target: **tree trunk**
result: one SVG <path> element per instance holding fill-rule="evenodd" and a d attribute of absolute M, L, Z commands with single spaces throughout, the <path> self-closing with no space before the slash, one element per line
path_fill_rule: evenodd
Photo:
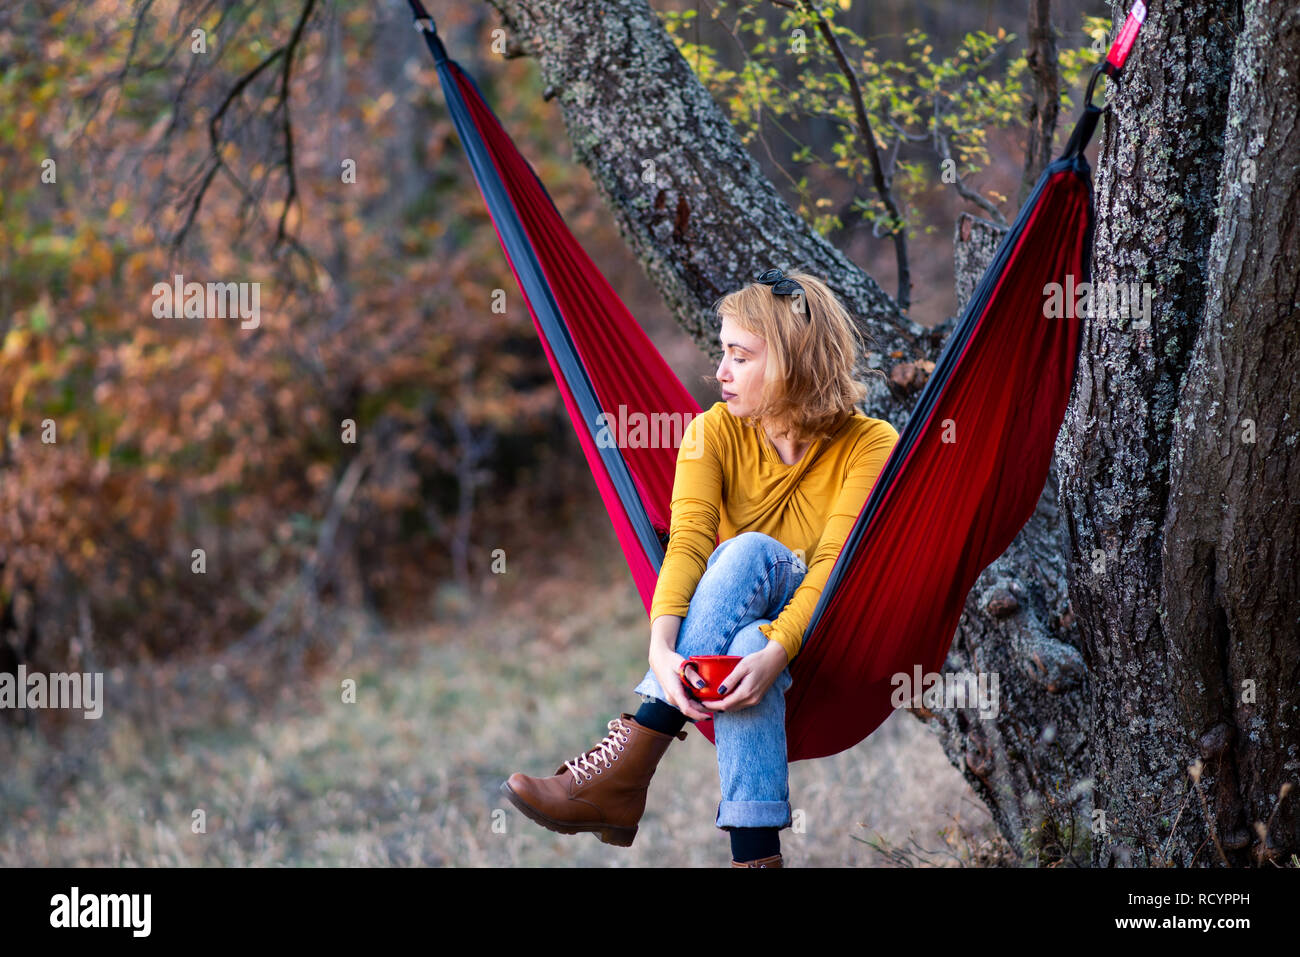
<path fill-rule="evenodd" d="M 1166 552 L 1162 584 L 1173 687 L 1179 690 L 1185 728 L 1193 735 L 1203 764 L 1199 784 L 1210 813 L 1206 822 L 1217 856 L 1234 864 L 1263 863 L 1300 849 L 1300 823 L 1292 790 L 1300 767 L 1300 639 L 1300 567 L 1295 562 L 1300 526 L 1300 250 L 1300 130 L 1300 8 L 1293 2 L 1248 3 L 1245 28 L 1237 44 L 1218 206 L 1221 214 L 1210 246 L 1207 306 L 1180 397 L 1171 450 L 1171 490 L 1163 532 Z"/>
<path fill-rule="evenodd" d="M 1296 3 L 1247 3 L 1243 31 L 1240 10 L 1198 0 L 1156 1 L 1116 92 L 1100 144 L 1093 280 L 1151 284 L 1150 327 L 1125 318 L 1097 317 L 1089 321 L 1075 394 L 1058 442 L 1061 500 L 1068 523 L 1071 601 L 1080 625 L 1089 677 L 1097 865 L 1206 865 L 1258 861 L 1265 848 L 1252 826 L 1272 820 L 1268 847 L 1297 851 L 1296 817 L 1288 807 L 1276 814 L 1280 781 L 1296 778 L 1297 714 L 1294 540 L 1296 524 L 1296 128 Z M 1259 166 L 1256 183 L 1241 183 L 1240 168 L 1247 157 Z M 1247 418 L 1254 420 L 1256 442 L 1242 440 Z M 1245 683 L 1256 685 L 1257 700 L 1246 700 Z"/>
<path fill-rule="evenodd" d="M 1050 0 L 1029 0 L 1028 25 L 1029 47 L 1026 54 L 1032 93 L 1026 120 L 1028 130 L 1025 166 L 1018 194 L 1017 205 L 1022 205 L 1035 185 L 1041 173 L 1054 158 L 1052 149 L 1060 102 L 1060 79 L 1054 29 L 1051 22 Z"/>
<path fill-rule="evenodd" d="M 863 410 L 903 428 L 925 377 L 923 361 L 936 359 L 943 339 L 906 320 L 879 286 L 797 216 L 768 181 L 643 0 L 612 0 L 601 4 L 537 0 L 492 0 L 521 51 L 536 58 L 549 96 L 557 95 L 576 158 L 587 166 L 619 225 L 679 322 L 707 354 L 719 358 L 710 306 L 721 295 L 750 281 L 758 271 L 772 265 L 800 265 L 822 275 L 878 343 L 868 364 L 890 371 L 892 387 L 876 389 Z M 950 759 L 987 803 L 1001 830 L 1017 850 L 1033 858 L 1077 857 L 1089 813 L 1088 794 L 1078 786 L 1091 772 L 1085 743 L 1083 664 L 1074 642 L 1056 505 L 1056 481 L 1050 478 L 1037 511 L 1010 549 L 984 572 L 970 593 L 946 668 L 999 671 L 1000 714 L 991 720 L 970 721 L 961 711 L 918 715 L 936 730 Z"/>
<path fill-rule="evenodd" d="M 958 218 L 954 238 L 954 281 L 957 315 L 962 314 L 995 253 L 1008 228 L 968 213 L 961 213 Z"/>
<path fill-rule="evenodd" d="M 683 58 L 645 0 L 613 0 L 601 3 L 566 0 L 489 0 L 499 11 L 519 48 L 537 60 L 549 99 L 558 96 L 576 161 L 587 166 L 621 231 L 685 329 L 709 355 L 721 360 L 710 308 L 719 297 L 747 283 L 765 268 L 801 266 L 828 278 L 848 308 L 879 341 L 868 362 L 887 371 L 891 354 L 910 359 L 930 357 L 924 328 L 902 316 L 890 295 L 798 216 L 782 199 Z M 874 400 L 890 408 L 884 387 L 878 387 Z"/>

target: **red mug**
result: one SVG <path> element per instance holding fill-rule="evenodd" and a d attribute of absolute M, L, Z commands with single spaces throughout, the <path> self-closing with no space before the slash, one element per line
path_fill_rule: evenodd
<path fill-rule="evenodd" d="M 714 701 L 721 700 L 726 696 L 717 692 L 717 687 L 731 672 L 741 660 L 741 656 L 729 655 L 695 655 L 685 659 L 679 668 L 679 676 L 683 683 L 696 698 L 702 701 Z M 706 684 L 704 688 L 697 688 L 688 682 L 683 672 L 688 664 L 692 666 Z"/>

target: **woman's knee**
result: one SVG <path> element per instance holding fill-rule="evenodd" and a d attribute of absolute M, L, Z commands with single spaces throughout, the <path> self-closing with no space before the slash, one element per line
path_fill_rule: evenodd
<path fill-rule="evenodd" d="M 772 537 L 760 532 L 748 531 L 740 534 L 718 546 L 710 560 L 710 564 L 716 562 L 724 562 L 730 566 L 747 565 L 755 567 L 766 567 L 776 558 L 791 553 L 788 548 Z"/>
<path fill-rule="evenodd" d="M 788 550 L 783 544 L 771 536 L 757 531 L 746 531 L 736 537 L 737 544 L 747 548 L 771 550 L 776 549 Z"/>

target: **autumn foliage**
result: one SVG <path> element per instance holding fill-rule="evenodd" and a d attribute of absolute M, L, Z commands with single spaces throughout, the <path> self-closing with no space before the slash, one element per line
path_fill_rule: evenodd
<path fill-rule="evenodd" d="M 17 4 L 0 14 L 0 540 L 0 667 L 80 667 L 205 649 L 248 638 L 306 649 L 331 642 L 329 606 L 346 602 L 391 618 L 429 614 L 434 585 L 447 577 L 466 586 L 489 562 L 491 548 L 519 545 L 533 509 L 558 515 L 566 482 L 580 481 L 544 358 L 442 105 L 436 75 L 408 23 L 378 18 L 369 5 L 321 8 L 294 2 L 192 8 L 183 4 L 63 3 Z M 152 288 L 178 274 L 187 280 L 260 283 L 260 324 L 247 329 L 236 319 L 157 319 Z M 514 61 L 491 96 L 526 153 L 545 153 L 547 139 L 528 62 Z M 545 175 L 559 196 L 569 188 L 560 163 Z M 203 29 L 207 52 L 195 52 L 195 29 Z"/>

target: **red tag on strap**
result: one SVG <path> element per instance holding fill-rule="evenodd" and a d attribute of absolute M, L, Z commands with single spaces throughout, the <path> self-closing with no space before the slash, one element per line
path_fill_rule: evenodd
<path fill-rule="evenodd" d="M 1147 8 L 1143 0 L 1136 0 L 1129 12 L 1119 34 L 1110 49 L 1106 59 L 1105 72 L 1112 76 L 1117 75 L 1123 67 L 1137 37 L 1139 31 L 1145 20 Z"/>

